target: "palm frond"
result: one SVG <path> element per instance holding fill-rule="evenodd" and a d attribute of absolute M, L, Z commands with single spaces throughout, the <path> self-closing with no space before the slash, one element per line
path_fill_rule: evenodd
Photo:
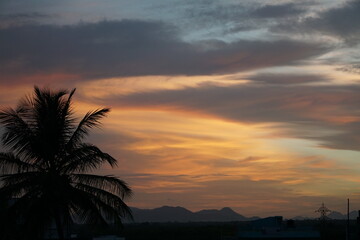
<path fill-rule="evenodd" d="M 106 221 L 101 213 L 101 209 L 94 203 L 94 196 L 88 193 L 83 191 L 76 188 L 73 188 L 72 193 L 72 197 L 70 203 L 70 208 L 76 218 L 76 220 L 84 223 L 93 224 L 99 224 L 106 225 Z"/>
<path fill-rule="evenodd" d="M 40 182 L 41 184 L 41 178 L 42 174 L 37 171 L 29 171 L 27 172 L 16 173 L 10 174 L 4 174 L 0 176 L 0 180 L 1 184 L 0 192 L 3 192 L 18 189 L 16 188 L 21 188 L 28 189 L 36 187 Z"/>
<path fill-rule="evenodd" d="M 26 96 L 20 100 L 16 108 L 16 111 L 23 120 L 28 124 L 30 128 L 34 127 L 34 123 L 35 124 L 33 111 L 34 101 L 32 97 L 28 95 L 29 96 Z"/>
<path fill-rule="evenodd" d="M 130 219 L 133 219 L 132 213 L 130 208 L 125 204 L 121 197 L 119 197 L 119 196 L 104 190 L 95 187 L 80 183 L 79 183 L 74 186 L 78 189 L 86 192 L 93 195 L 97 198 L 99 199 L 110 207 L 116 210 L 118 215 L 124 217 L 126 217 Z"/>
<path fill-rule="evenodd" d="M 108 204 L 101 199 L 94 195 L 87 192 L 82 191 L 85 195 L 89 202 L 89 206 L 93 206 L 90 208 L 82 208 L 81 214 L 79 215 L 82 219 L 80 220 L 92 223 L 103 223 L 104 225 L 108 223 L 109 222 L 121 222 L 121 217 L 128 216 L 132 216 L 130 215 L 125 215 L 124 213 L 113 207 Z"/>
<path fill-rule="evenodd" d="M 97 207 L 100 211 L 101 214 L 104 218 L 106 220 L 109 222 L 113 222 L 118 221 L 116 222 L 121 222 L 121 220 L 120 215 L 118 210 L 112 207 L 98 198 L 99 197 L 89 195 L 89 196 L 92 201 Z"/>
<path fill-rule="evenodd" d="M 66 101 L 63 102 L 63 106 L 61 107 L 62 111 L 62 117 L 64 124 L 63 128 L 64 134 L 64 139 L 65 137 L 67 142 L 71 135 L 71 134 L 74 129 L 75 118 L 72 117 L 71 101 L 74 94 L 76 90 L 76 88 L 74 88 L 69 94 L 69 95 Z"/>
<path fill-rule="evenodd" d="M 117 161 L 113 157 L 108 154 L 103 152 L 97 147 L 93 145 L 89 144 L 81 144 L 78 148 L 73 150 L 64 160 L 63 167 L 62 171 L 67 173 L 72 172 L 82 172 L 99 168 L 102 163 L 108 163 L 112 167 L 117 166 Z"/>
<path fill-rule="evenodd" d="M 5 131 L 2 137 L 2 142 L 5 147 L 9 147 L 13 151 L 19 154 L 30 156 L 32 152 L 31 147 L 33 139 L 33 133 L 29 126 L 27 122 L 22 119 L 18 112 L 11 108 L 8 109 L 2 110 L 0 112 L 0 123 L 5 127 Z"/>
<path fill-rule="evenodd" d="M 92 111 L 88 112 L 83 118 L 78 125 L 76 129 L 73 133 L 67 144 L 67 149 L 70 149 L 76 146 L 76 145 L 80 143 L 81 139 L 87 135 L 88 135 L 90 129 L 101 126 L 100 125 L 100 119 L 106 116 L 106 114 L 111 110 L 108 108 L 102 108 L 104 109 L 99 109 Z"/>
<path fill-rule="evenodd" d="M 42 168 L 38 166 L 34 164 L 30 164 L 29 162 L 23 161 L 17 156 L 12 153 L 8 152 L 9 153 L 0 152 L 0 174 L 7 174 L 23 172 L 35 170 L 39 170 Z"/>
<path fill-rule="evenodd" d="M 71 178 L 73 183 L 78 184 L 83 184 L 91 186 L 97 188 L 105 190 L 116 195 L 118 195 L 123 199 L 128 198 L 132 196 L 132 191 L 126 182 L 115 177 L 111 175 L 107 175 L 103 176 L 88 174 L 71 174 L 70 177 Z"/>

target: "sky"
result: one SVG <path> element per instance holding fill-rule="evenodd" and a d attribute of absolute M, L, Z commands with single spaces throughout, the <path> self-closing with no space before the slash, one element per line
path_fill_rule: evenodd
<path fill-rule="evenodd" d="M 322 202 L 331 210 L 345 212 L 348 197 L 353 211 L 360 207 L 360 0 L 304 0 L 300 1 L 278 0 L 146 0 L 68 0 L 58 1 L 36 0 L 1 0 L 0 7 L 0 107 L 15 106 L 20 98 L 32 92 L 34 85 L 56 89 L 77 89 L 74 100 L 78 119 L 88 111 L 102 107 L 111 107 L 111 113 L 103 122 L 103 126 L 86 139 L 118 159 L 118 167 L 114 169 L 105 166 L 96 173 L 115 175 L 128 182 L 134 191 L 134 197 L 127 202 L 132 207 L 153 208 L 165 205 L 185 207 L 192 211 L 229 207 L 246 216 L 264 216 L 281 215 L 288 217 L 302 215 L 314 217 Z"/>

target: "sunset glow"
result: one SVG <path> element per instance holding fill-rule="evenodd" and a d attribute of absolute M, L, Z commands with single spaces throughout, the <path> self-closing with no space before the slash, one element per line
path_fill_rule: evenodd
<path fill-rule="evenodd" d="M 105 107 L 111 107 L 111 113 L 103 122 L 103 128 L 95 130 L 88 140 L 119 160 L 118 168 L 103 167 L 100 172 L 119 176 L 130 184 L 134 191 L 134 196 L 129 202 L 130 207 L 153 208 L 165 205 L 186 207 L 191 210 L 230 208 L 245 216 L 257 216 L 282 215 L 292 217 L 300 215 L 315 216 L 314 210 L 323 202 L 331 209 L 342 212 L 346 211 L 346 199 L 350 198 L 352 211 L 360 208 L 360 20 L 354 9 L 360 12 L 359 1 L 334 1 L 330 0 L 308 1 L 303 6 L 299 1 L 255 0 L 233 1 L 137 1 L 60 1 L 52 3 L 21 0 L 19 6 L 7 0 L 1 5 L 0 42 L 0 107 L 14 107 L 20 98 L 31 93 L 34 85 L 58 89 L 76 89 L 74 110 L 79 118 L 89 110 Z"/>

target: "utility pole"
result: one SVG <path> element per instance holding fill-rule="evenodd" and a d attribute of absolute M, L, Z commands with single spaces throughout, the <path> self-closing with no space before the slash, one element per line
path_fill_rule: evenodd
<path fill-rule="evenodd" d="M 358 239 L 360 239 L 360 210 L 358 210 L 357 225 L 357 231 Z"/>
<path fill-rule="evenodd" d="M 349 240 L 350 222 L 350 218 L 349 213 L 350 212 L 349 209 L 350 204 L 349 203 L 349 197 L 347 200 L 347 219 L 346 234 L 346 240 Z"/>

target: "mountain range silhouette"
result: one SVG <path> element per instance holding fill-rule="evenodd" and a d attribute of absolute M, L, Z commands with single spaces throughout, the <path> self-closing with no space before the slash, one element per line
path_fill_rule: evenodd
<path fill-rule="evenodd" d="M 134 222 L 217 222 L 240 221 L 249 221 L 259 219 L 259 217 L 252 217 L 248 218 L 235 212 L 231 208 L 227 207 L 223 208 L 220 210 L 213 209 L 207 210 L 202 210 L 197 212 L 193 212 L 183 207 L 179 207 L 163 206 L 163 207 L 151 209 L 141 209 L 132 207 L 131 209 L 134 217 Z"/>
<path fill-rule="evenodd" d="M 197 211 L 198 212 L 193 212 L 185 208 L 179 206 L 175 207 L 169 206 L 162 206 L 162 207 L 151 209 L 143 209 L 132 207 L 131 208 L 134 218 L 134 222 L 138 223 L 147 222 L 219 222 L 242 221 L 250 221 L 255 220 L 260 218 L 258 217 L 246 217 L 236 212 L 229 207 L 225 207 L 219 210 L 214 209 Z M 327 216 L 331 219 L 347 219 L 347 215 L 336 211 L 333 211 Z M 358 216 L 358 211 L 351 211 L 350 214 L 350 219 L 356 219 Z M 312 218 L 300 216 L 297 216 L 291 219 L 297 220 L 312 219 L 316 218 Z"/>

